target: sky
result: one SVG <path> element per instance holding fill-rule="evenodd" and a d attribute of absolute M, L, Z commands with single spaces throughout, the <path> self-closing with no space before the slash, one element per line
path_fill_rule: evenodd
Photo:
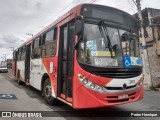
<path fill-rule="evenodd" d="M 136 13 L 137 10 L 133 0 L 0 0 L 0 61 L 4 60 L 5 58 L 4 57 L 6 53 L 6 59 L 12 58 L 12 51 L 19 46 L 24 43 L 27 39 L 31 38 L 31 35 L 27 35 L 27 33 L 31 34 L 35 34 L 46 27 L 48 25 L 58 18 L 58 17 L 62 15 L 71 8 L 76 5 L 82 3 L 87 3 L 100 4 L 117 8 L 127 12 L 131 14 Z M 148 7 L 160 9 L 160 7 L 159 0 L 141 0 L 142 10 L 146 7 Z"/>

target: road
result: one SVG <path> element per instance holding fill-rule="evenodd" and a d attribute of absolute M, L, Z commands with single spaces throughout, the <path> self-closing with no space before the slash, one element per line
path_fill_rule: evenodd
<path fill-rule="evenodd" d="M 65 104 L 61 103 L 57 106 L 53 106 L 47 105 L 40 93 L 40 92 L 31 87 L 23 85 L 18 85 L 16 79 L 12 76 L 10 70 L 9 73 L 0 73 L 0 94 L 12 94 L 16 95 L 17 99 L 16 100 L 12 100 L 0 99 L 0 111 L 75 111 L 75 110 Z M 96 111 L 96 114 L 100 114 L 103 111 L 104 114 L 107 114 L 108 111 L 160 111 L 160 101 L 159 103 L 160 97 L 160 92 L 150 91 L 145 91 L 144 99 L 140 101 L 133 103 L 132 103 L 121 105 L 105 108 L 95 109 L 91 111 Z M 108 120 L 106 119 L 117 120 L 121 120 L 119 119 L 128 120 L 154 120 L 159 120 L 160 118 L 156 117 L 153 118 L 149 117 L 116 117 L 116 116 L 111 118 L 107 117 L 92 117 L 92 115 L 88 112 L 92 110 L 84 110 L 82 111 L 77 111 L 75 112 L 79 114 L 71 113 L 69 113 L 69 116 L 75 116 L 73 117 L 64 117 L 63 115 L 59 115 L 62 117 L 58 117 L 48 118 L 50 117 L 45 118 L 49 120 L 53 119 L 62 120 L 76 120 L 101 119 Z M 36 119 L 39 120 L 44 119 L 44 118 L 40 118 Z M 79 117 L 80 115 L 84 116 L 86 117 Z M 0 120 L 4 120 L 1 117 Z M 14 119 L 17 120 L 17 119 L 18 118 Z M 87 113 L 87 118 L 86 116 Z"/>

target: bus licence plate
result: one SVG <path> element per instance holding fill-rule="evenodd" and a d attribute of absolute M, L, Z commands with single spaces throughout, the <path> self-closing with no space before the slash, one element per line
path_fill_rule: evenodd
<path fill-rule="evenodd" d="M 128 95 L 122 95 L 118 96 L 118 98 L 119 100 L 128 98 Z"/>

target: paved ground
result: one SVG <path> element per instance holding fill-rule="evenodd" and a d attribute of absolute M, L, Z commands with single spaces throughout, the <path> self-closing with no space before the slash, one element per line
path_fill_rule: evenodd
<path fill-rule="evenodd" d="M 15 94 L 18 99 L 16 100 L 12 100 L 0 99 L 0 111 L 74 111 L 72 108 L 62 103 L 60 105 L 56 106 L 51 106 L 47 105 L 43 98 L 41 97 L 40 92 L 30 87 L 24 85 L 20 86 L 18 85 L 16 80 L 12 78 L 12 77 L 11 73 L 0 73 L 0 94 Z M 97 109 L 94 111 L 97 111 L 96 114 L 100 114 L 102 110 L 104 113 L 104 110 L 106 115 L 109 110 L 122 111 L 155 111 L 159 110 L 160 112 L 160 92 L 150 91 L 145 91 L 145 95 L 143 100 L 133 103 L 106 108 Z M 107 117 L 96 118 L 90 117 L 92 116 L 88 111 L 90 110 L 87 110 L 83 111 L 83 115 L 85 111 L 88 117 L 63 117 L 43 118 L 39 118 L 36 120 L 47 119 L 56 119 L 61 120 L 65 119 L 70 120 L 80 120 L 97 119 L 101 119 L 108 120 L 106 119 L 117 120 L 121 120 L 119 119 L 128 120 L 147 120 L 159 120 L 160 118 L 155 118 L 139 117 L 134 118 L 136 117 L 115 118 L 105 118 Z M 79 112 L 78 115 L 82 115 L 81 111 L 77 111 Z M 71 116 L 75 116 L 74 113 L 70 113 Z M 1 117 L 0 120 L 3 120 Z M 18 120 L 16 117 L 15 120 Z"/>
<path fill-rule="evenodd" d="M 24 85 L 20 86 L 18 85 L 16 80 L 14 79 L 12 79 L 12 75 L 9 73 L 0 73 L 0 94 L 12 94 L 16 95 L 17 99 L 13 100 L 5 99 L 0 99 L 0 111 L 53 111 L 53 109 L 46 105 L 44 101 L 39 100 L 40 97 L 42 99 L 40 95 L 40 92 L 30 87 Z M 63 120 L 65 118 L 61 117 L 62 118 L 55 117 L 54 119 L 60 120 L 59 119 Z M 38 120 L 42 120 L 45 118 L 35 118 Z M 54 118 L 47 118 L 47 120 L 51 120 Z M 5 118 L 0 118 L 0 120 L 7 119 Z M 17 118 L 14 119 L 17 120 Z M 12 117 L 11 119 L 13 119 Z"/>

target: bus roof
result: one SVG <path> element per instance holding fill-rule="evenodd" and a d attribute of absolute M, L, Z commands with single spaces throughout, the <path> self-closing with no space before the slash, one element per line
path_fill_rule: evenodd
<path fill-rule="evenodd" d="M 45 28 L 39 32 L 29 39 L 24 43 L 16 49 L 16 50 L 26 44 L 26 45 L 31 43 L 32 41 L 33 40 L 39 36 L 40 35 L 47 31 L 49 29 L 53 27 L 59 23 L 64 19 L 72 14 L 76 15 L 81 14 L 81 8 L 88 7 L 104 8 L 110 9 L 110 10 L 122 12 L 124 14 L 125 14 L 130 17 L 136 21 L 137 21 L 137 19 L 128 13 L 123 11 L 116 8 L 115 8 L 108 6 L 101 5 L 95 4 L 80 4 L 76 6 L 71 9 L 63 15 L 56 20 L 50 24 Z"/>

